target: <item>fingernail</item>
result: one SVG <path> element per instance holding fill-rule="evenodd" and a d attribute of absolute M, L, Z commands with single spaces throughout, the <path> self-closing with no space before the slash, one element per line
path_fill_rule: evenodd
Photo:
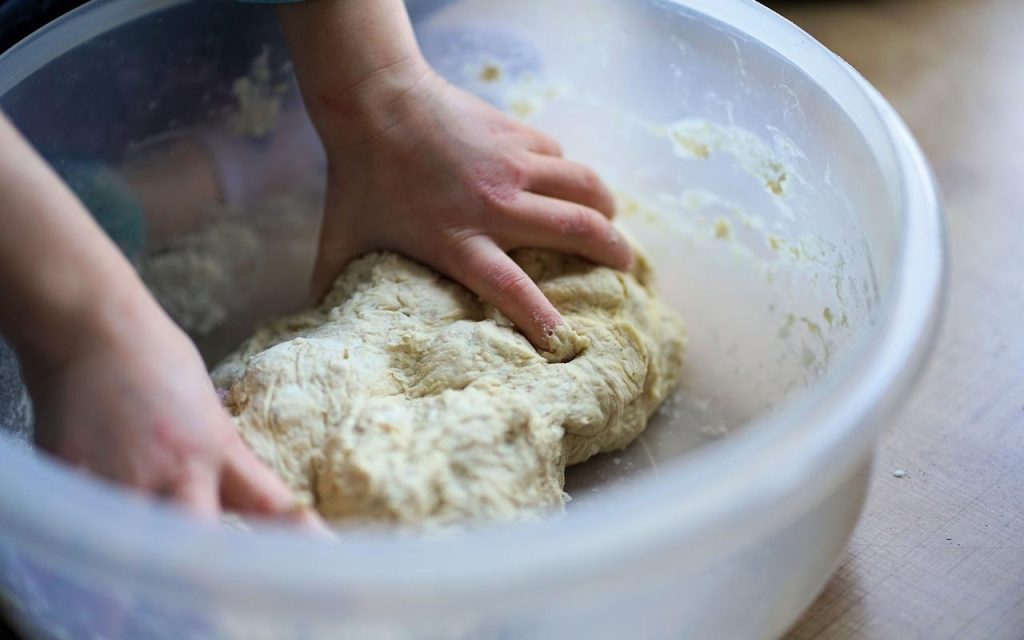
<path fill-rule="evenodd" d="M 543 357 L 550 362 L 567 362 L 573 359 L 579 353 L 579 349 L 575 339 L 576 335 L 570 326 L 563 319 L 561 324 L 547 330 L 546 334 L 548 338 L 548 345 L 546 349 L 540 352 Z M 559 335 L 559 329 L 563 328 L 566 330 Z"/>
<path fill-rule="evenodd" d="M 612 241 L 615 245 L 623 247 L 627 254 L 626 260 L 623 264 L 623 270 L 627 271 L 631 270 L 635 263 L 636 257 L 630 242 L 624 234 L 618 229 L 613 226 L 614 234 Z"/>
<path fill-rule="evenodd" d="M 540 324 L 545 338 L 546 344 L 545 346 L 550 347 L 551 342 L 555 337 L 558 331 L 565 323 L 564 318 L 556 312 L 556 315 L 548 317 L 538 316 L 538 324 Z"/>

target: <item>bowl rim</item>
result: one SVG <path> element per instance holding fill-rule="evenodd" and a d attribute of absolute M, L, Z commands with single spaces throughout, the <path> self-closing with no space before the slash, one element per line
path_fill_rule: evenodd
<path fill-rule="evenodd" d="M 756 39 L 802 70 L 841 105 L 858 128 L 882 134 L 867 141 L 877 159 L 887 159 L 899 180 L 903 231 L 893 264 L 893 275 L 869 344 L 823 382 L 819 393 L 806 395 L 778 414 L 761 419 L 738 435 L 702 448 L 701 455 L 663 465 L 658 478 L 638 478 L 575 510 L 569 526 L 560 519 L 478 530 L 471 535 L 416 537 L 354 533 L 340 541 L 321 540 L 274 525 L 256 526 L 264 535 L 256 536 L 192 521 L 175 508 L 151 503 L 104 482 L 80 482 L 81 475 L 43 457 L 31 455 L 6 442 L 0 443 L 0 485 L 19 488 L 0 495 L 6 537 L 43 554 L 59 549 L 64 562 L 91 573 L 159 576 L 167 588 L 187 577 L 222 596 L 252 603 L 259 594 L 274 593 L 276 601 L 302 608 L 324 602 L 314 594 L 328 594 L 335 605 L 339 594 L 382 595 L 396 606 L 442 588 L 477 602 L 525 584 L 536 590 L 528 597 L 551 599 L 551 593 L 601 573 L 610 574 L 636 555 L 686 544 L 694 549 L 689 560 L 695 567 L 783 525 L 821 500 L 863 461 L 899 400 L 917 379 L 938 332 L 947 291 L 946 236 L 938 189 L 923 153 L 903 121 L 877 91 L 853 69 L 796 26 L 752 0 L 661 0 L 662 4 L 676 5 Z M 0 96 L 55 56 L 128 21 L 189 0 L 93 0 L 27 38 L 0 57 L 0 71 L 13 66 L 17 71 L 0 76 Z M 59 510 L 52 507 L 53 494 L 64 496 Z M 840 449 L 851 453 L 840 457 L 827 455 Z"/>

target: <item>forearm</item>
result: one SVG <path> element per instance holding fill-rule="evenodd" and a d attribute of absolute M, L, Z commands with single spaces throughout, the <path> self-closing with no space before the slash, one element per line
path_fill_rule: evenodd
<path fill-rule="evenodd" d="M 399 119 L 398 103 L 430 70 L 420 52 L 402 0 L 309 0 L 305 2 L 282 5 L 279 12 L 308 110 L 326 144 L 346 145 L 361 142 L 366 132 L 386 129 L 395 119 Z"/>
<path fill-rule="evenodd" d="M 131 266 L 88 214 L 76 198 L 0 113 L 0 300 L 0 330 L 22 354 L 56 361 L 92 328 L 111 323 L 113 317 L 130 315 L 148 295 Z"/>

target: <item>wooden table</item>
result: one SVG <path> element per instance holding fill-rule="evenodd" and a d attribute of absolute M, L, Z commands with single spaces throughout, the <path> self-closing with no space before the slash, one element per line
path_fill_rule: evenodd
<path fill-rule="evenodd" d="M 945 194 L 952 252 L 951 298 L 944 330 L 925 376 L 883 440 L 870 499 L 845 558 L 822 595 L 787 636 L 793 639 L 913 638 L 1024 639 L 1024 0 L 862 0 L 855 2 L 775 2 L 771 4 L 861 71 L 903 115 L 927 153 Z"/>

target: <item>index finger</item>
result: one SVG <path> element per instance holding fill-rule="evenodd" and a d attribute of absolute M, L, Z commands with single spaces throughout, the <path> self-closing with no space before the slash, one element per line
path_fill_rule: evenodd
<path fill-rule="evenodd" d="M 284 518 L 313 529 L 326 530 L 326 526 L 314 511 L 301 503 L 290 489 L 248 449 L 238 437 L 229 448 L 222 469 L 220 481 L 221 502 L 224 508 L 271 518 Z"/>
<path fill-rule="evenodd" d="M 562 316 L 528 275 L 508 255 L 489 238 L 478 236 L 464 241 L 462 250 L 453 253 L 448 265 L 450 274 L 485 301 L 493 305 L 520 329 L 532 344 L 540 350 L 549 351 L 552 346 L 551 341 L 557 328 L 564 324 Z"/>

